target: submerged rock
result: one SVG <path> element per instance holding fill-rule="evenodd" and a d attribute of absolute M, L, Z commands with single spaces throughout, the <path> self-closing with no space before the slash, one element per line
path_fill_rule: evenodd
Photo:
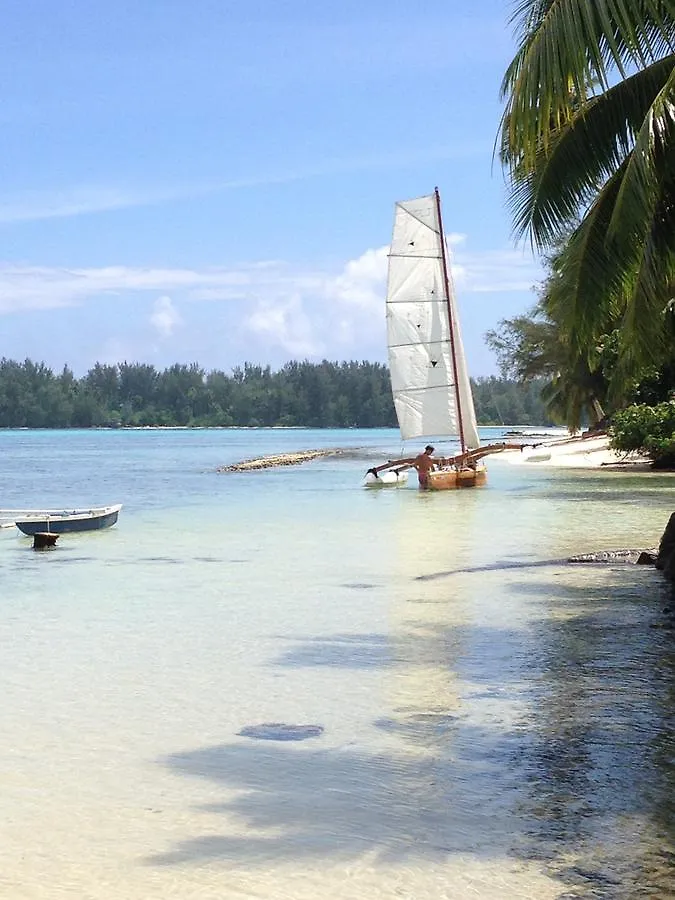
<path fill-rule="evenodd" d="M 317 725 L 298 725 L 282 723 L 262 723 L 262 724 L 247 726 L 241 729 L 237 735 L 260 740 L 295 741 L 300 741 L 320 736 L 325 732 L 323 726 Z"/>

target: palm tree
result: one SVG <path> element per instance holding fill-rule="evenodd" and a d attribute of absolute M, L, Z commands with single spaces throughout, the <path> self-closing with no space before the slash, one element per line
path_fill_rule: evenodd
<path fill-rule="evenodd" d="M 519 31 L 519 47 L 501 85 L 506 107 L 502 123 L 500 155 L 513 187 L 510 200 L 517 235 L 527 235 L 539 250 L 565 243 L 559 255 L 556 282 L 549 285 L 547 307 L 577 356 L 587 354 L 590 367 L 598 336 L 618 327 L 620 336 L 620 363 L 614 375 L 617 383 L 654 356 L 667 356 L 671 338 L 663 317 L 675 294 L 675 0 L 520 0 L 513 16 Z"/>

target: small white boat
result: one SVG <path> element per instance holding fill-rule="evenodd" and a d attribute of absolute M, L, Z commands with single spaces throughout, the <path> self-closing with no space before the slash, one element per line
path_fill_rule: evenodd
<path fill-rule="evenodd" d="M 118 504 L 104 507 L 55 510 L 0 510 L 0 519 L 4 519 L 3 527 L 14 525 L 23 533 L 27 535 L 34 535 L 38 533 L 48 533 L 57 534 L 98 530 L 113 526 L 117 521 L 122 504 Z"/>

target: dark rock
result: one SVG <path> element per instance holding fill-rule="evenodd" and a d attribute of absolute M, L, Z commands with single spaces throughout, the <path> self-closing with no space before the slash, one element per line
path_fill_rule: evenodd
<path fill-rule="evenodd" d="M 639 565 L 655 565 L 657 557 L 657 553 L 650 550 L 643 550 L 639 555 L 635 562 Z"/>
<path fill-rule="evenodd" d="M 671 582 L 675 582 L 675 550 L 665 559 L 662 571 L 666 579 Z"/>
<path fill-rule="evenodd" d="M 658 552 L 656 563 L 656 569 L 665 570 L 667 563 L 672 556 L 675 548 L 675 512 L 670 517 L 663 535 L 660 542 Z"/>
<path fill-rule="evenodd" d="M 317 725 L 296 725 L 281 723 L 263 723 L 258 725 L 246 726 L 237 734 L 247 737 L 260 740 L 295 741 L 300 741 L 319 736 L 323 734 L 324 730 L 323 726 Z"/>

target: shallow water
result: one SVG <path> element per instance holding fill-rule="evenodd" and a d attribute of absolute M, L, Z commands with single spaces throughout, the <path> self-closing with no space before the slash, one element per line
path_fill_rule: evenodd
<path fill-rule="evenodd" d="M 655 545 L 674 506 L 670 476 L 526 469 L 494 457 L 487 489 L 422 495 L 415 488 L 367 491 L 358 484 L 366 467 L 400 449 L 394 432 L 162 431 L 0 432 L 2 507 L 125 503 L 118 526 L 101 534 L 62 536 L 55 550 L 39 553 L 13 531 L 0 531 L 0 782 L 0 898 L 267 898 L 662 897 L 674 895 L 675 633 L 665 628 L 668 596 L 659 574 L 647 566 L 569 566 L 563 560 L 574 552 Z M 298 467 L 218 475 L 217 466 L 266 453 L 323 446 L 359 448 Z"/>

